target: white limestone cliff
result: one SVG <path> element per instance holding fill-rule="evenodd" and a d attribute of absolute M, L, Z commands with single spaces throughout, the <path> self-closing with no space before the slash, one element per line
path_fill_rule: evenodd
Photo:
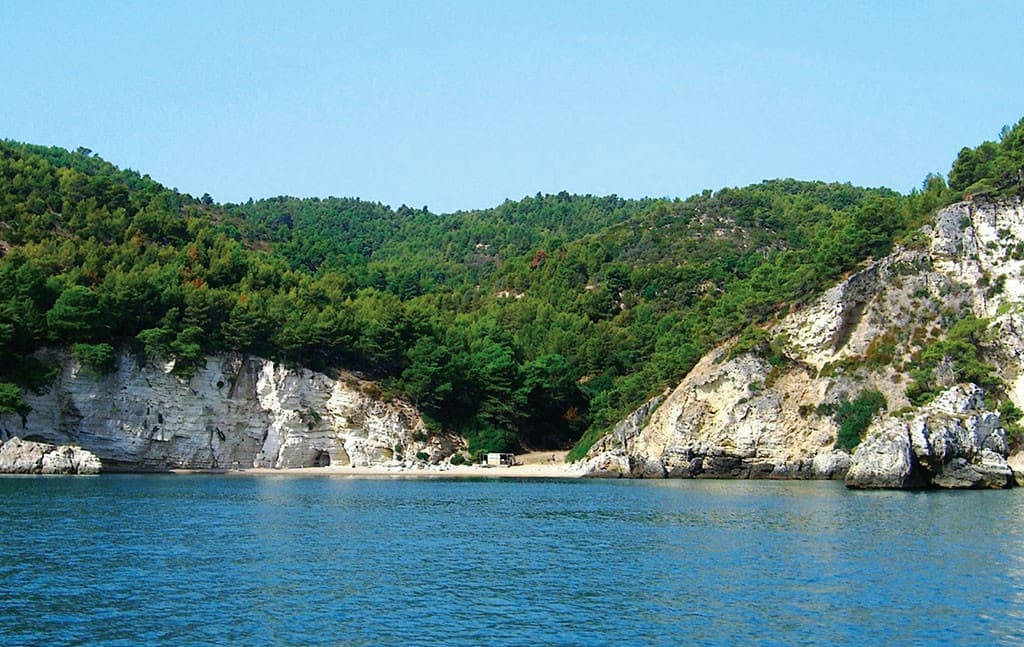
<path fill-rule="evenodd" d="M 14 437 L 0 443 L 0 473 L 23 474 L 98 474 L 101 468 L 101 463 L 98 457 L 82 448 L 64 445 L 59 446 L 24 440 Z"/>
<path fill-rule="evenodd" d="M 134 355 L 121 354 L 115 373 L 96 377 L 67 355 L 52 353 L 47 359 L 61 367 L 56 381 L 42 394 L 25 393 L 32 412 L 23 417 L 12 414 L 0 416 L 0 440 L 16 437 L 49 443 L 78 445 L 99 457 L 105 470 L 159 470 L 175 468 L 223 468 L 390 465 L 407 467 L 444 460 L 458 447 L 459 438 L 429 433 L 416 409 L 402 400 L 383 400 L 378 386 L 346 373 L 333 378 L 307 369 L 292 369 L 268 360 L 230 355 L 209 357 L 205 366 L 188 379 L 172 374 L 173 365 L 139 364 Z"/>
<path fill-rule="evenodd" d="M 847 486 L 858 488 L 908 488 L 934 486 L 949 488 L 1003 488 L 1011 484 L 1012 472 L 1006 459 L 1007 449 L 1006 433 L 1000 426 L 999 415 L 986 410 L 983 390 L 974 385 L 958 385 L 942 393 L 931 403 L 904 417 L 886 417 L 881 419 L 867 432 L 865 440 L 858 446 L 845 479 Z"/>
<path fill-rule="evenodd" d="M 918 237 L 886 257 L 870 262 L 812 302 L 767 326 L 766 333 L 783 357 L 773 364 L 754 353 L 732 353 L 733 341 L 706 355 L 664 400 L 631 416 L 642 423 L 614 431 L 597 442 L 584 460 L 584 469 L 593 476 L 680 477 L 844 478 L 851 456 L 835 446 L 838 426 L 825 410 L 870 388 L 883 393 L 889 412 L 913 410 L 905 392 L 910 379 L 904 373 L 904 361 L 926 344 L 943 336 L 952 319 L 969 312 L 989 320 L 995 338 L 986 352 L 1008 386 L 1009 398 L 1024 409 L 1024 205 L 1017 201 L 958 203 L 940 211 Z M 941 385 L 955 386 L 951 375 Z"/>

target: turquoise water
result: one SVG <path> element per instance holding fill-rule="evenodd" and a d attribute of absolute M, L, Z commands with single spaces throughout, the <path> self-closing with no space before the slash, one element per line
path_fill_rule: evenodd
<path fill-rule="evenodd" d="M 97 477 L 0 477 L 0 644 L 476 645 L 731 644 L 1021 644 L 1024 633 L 1024 492 L 847 492 L 840 484 L 825 482 L 665 481 L 379 480 L 296 476 L 108 475 Z"/>

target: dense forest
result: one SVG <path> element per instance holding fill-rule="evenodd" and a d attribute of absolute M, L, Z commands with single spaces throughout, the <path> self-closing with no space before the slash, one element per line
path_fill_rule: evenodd
<path fill-rule="evenodd" d="M 28 413 L 22 389 L 44 389 L 56 373 L 36 352 L 43 347 L 65 347 L 98 376 L 114 369 L 122 348 L 141 360 L 155 356 L 174 360 L 175 371 L 187 378 L 210 353 L 231 350 L 322 370 L 352 369 L 379 380 L 385 397 L 399 394 L 415 402 L 433 426 L 462 433 L 470 450 L 573 448 L 576 457 L 632 408 L 682 378 L 705 351 L 736 334 L 742 347 L 764 343 L 759 326 L 819 292 L 869 258 L 886 253 L 942 207 L 966 195 L 1003 194 L 1024 190 L 1024 120 L 993 141 L 960 151 L 948 179 L 932 174 L 911 194 L 832 183 L 776 180 L 673 200 L 540 194 L 491 209 L 445 214 L 343 198 L 301 199 L 282 197 L 231 205 L 180 194 L 134 171 L 118 169 L 85 149 L 73 151 L 0 141 L 0 411 Z"/>

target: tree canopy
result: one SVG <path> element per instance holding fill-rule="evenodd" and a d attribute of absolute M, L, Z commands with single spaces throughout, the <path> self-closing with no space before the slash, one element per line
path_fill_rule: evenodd
<path fill-rule="evenodd" d="M 966 147 L 961 150 L 950 173 L 950 185 L 954 190 L 973 195 L 994 194 L 1003 196 L 1024 193 L 1024 118 L 1012 127 L 1007 126 L 1002 129 L 998 142 L 986 141 L 973 149 Z"/>
<path fill-rule="evenodd" d="M 816 294 L 869 257 L 882 255 L 938 208 L 985 181 L 1002 190 L 1020 185 L 1022 124 L 1004 132 L 1001 142 L 961 151 L 947 185 L 942 176 L 929 175 L 922 189 L 906 196 L 887 189 L 785 179 L 671 200 L 541 194 L 482 210 L 443 214 L 346 198 L 302 199 L 283 197 L 225 205 L 173 191 L 134 171 L 118 169 L 85 149 L 73 151 L 0 141 L 0 386 L 3 411 L 27 412 L 14 387 L 42 388 L 54 370 L 38 361 L 36 351 L 47 346 L 67 347 L 96 374 L 115 369 L 116 347 L 175 360 L 175 370 L 187 375 L 215 351 L 250 353 L 327 372 L 345 368 L 379 379 L 386 390 L 412 399 L 434 425 L 465 434 L 473 451 L 576 446 L 577 455 L 633 407 L 682 378 L 706 350 Z"/>

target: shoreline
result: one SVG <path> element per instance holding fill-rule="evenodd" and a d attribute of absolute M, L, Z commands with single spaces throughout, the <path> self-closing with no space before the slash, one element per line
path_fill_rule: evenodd
<path fill-rule="evenodd" d="M 418 479 L 441 478 L 473 478 L 576 479 L 584 477 L 583 471 L 570 464 L 522 464 L 509 467 L 451 466 L 443 469 L 427 467 L 423 468 L 410 468 L 379 466 L 366 466 L 275 468 L 245 468 L 171 469 L 166 472 L 139 472 L 146 473 L 199 474 L 219 474 L 233 476 L 312 476 L 366 478 L 405 478 Z"/>
<path fill-rule="evenodd" d="M 566 451 L 550 452 L 533 452 L 517 456 L 517 463 L 513 466 L 492 467 L 477 465 L 452 465 L 448 464 L 410 467 L 380 465 L 372 466 L 337 466 L 282 468 L 253 467 L 211 468 L 200 469 L 186 468 L 174 468 L 161 473 L 191 474 L 322 476 L 364 478 L 517 478 L 579 479 L 585 475 L 580 465 L 564 462 Z"/>

